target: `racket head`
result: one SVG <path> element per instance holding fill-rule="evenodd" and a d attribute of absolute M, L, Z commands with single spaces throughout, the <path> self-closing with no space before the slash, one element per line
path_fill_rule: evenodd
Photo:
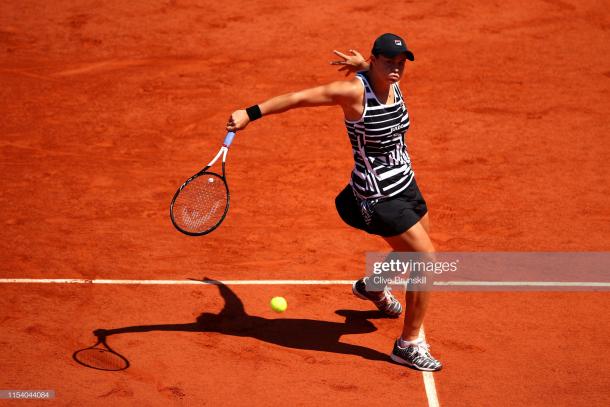
<path fill-rule="evenodd" d="M 198 236 L 208 234 L 217 228 L 225 218 L 229 208 L 229 191 L 225 178 L 213 172 L 205 171 L 190 178 L 178 189 L 173 198 L 170 207 L 170 214 L 171 220 L 176 229 L 187 235 Z"/>
<path fill-rule="evenodd" d="M 76 351 L 73 355 L 73 359 L 78 363 L 86 367 L 99 370 L 110 371 L 119 371 L 127 369 L 130 365 L 128 360 L 126 358 L 111 350 L 96 347 L 92 347 Z"/>

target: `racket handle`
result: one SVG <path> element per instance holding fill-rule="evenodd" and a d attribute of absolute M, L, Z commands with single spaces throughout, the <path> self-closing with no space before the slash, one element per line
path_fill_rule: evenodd
<path fill-rule="evenodd" d="M 231 144 L 235 136 L 235 132 L 228 132 L 224 140 L 223 145 L 228 148 Z"/>

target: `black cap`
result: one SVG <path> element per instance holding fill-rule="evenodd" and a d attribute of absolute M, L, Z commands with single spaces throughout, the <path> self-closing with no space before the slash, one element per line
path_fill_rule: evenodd
<path fill-rule="evenodd" d="M 385 33 L 376 39 L 373 46 L 372 50 L 372 54 L 376 56 L 381 54 L 382 55 L 392 58 L 400 54 L 405 54 L 408 60 L 414 61 L 414 56 L 412 52 L 408 50 L 406 42 L 400 37 L 394 34 L 389 33 Z"/>

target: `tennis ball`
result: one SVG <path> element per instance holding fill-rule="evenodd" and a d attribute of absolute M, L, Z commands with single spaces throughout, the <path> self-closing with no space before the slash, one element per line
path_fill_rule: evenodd
<path fill-rule="evenodd" d="M 270 302 L 270 305 L 273 310 L 279 313 L 280 313 L 284 312 L 287 308 L 287 302 L 285 298 L 277 296 L 278 297 L 273 297 Z"/>

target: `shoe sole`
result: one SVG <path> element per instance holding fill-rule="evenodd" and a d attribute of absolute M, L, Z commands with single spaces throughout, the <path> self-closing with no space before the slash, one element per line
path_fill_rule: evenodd
<path fill-rule="evenodd" d="M 415 365 L 392 353 L 390 357 L 393 361 L 397 363 L 405 366 L 414 370 L 425 372 L 436 372 L 442 370 L 442 364 L 441 367 L 437 369 L 427 368 L 422 368 Z"/>

